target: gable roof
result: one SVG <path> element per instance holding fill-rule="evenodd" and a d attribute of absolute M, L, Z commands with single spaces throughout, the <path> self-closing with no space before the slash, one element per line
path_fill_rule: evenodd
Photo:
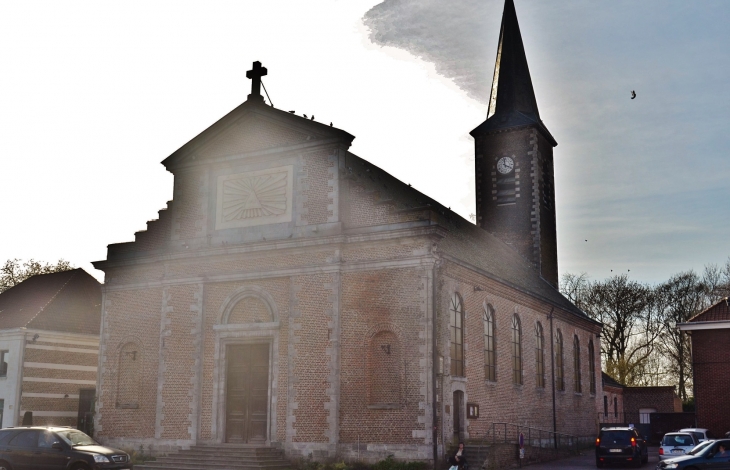
<path fill-rule="evenodd" d="M 269 106 L 262 101 L 249 99 L 210 126 L 161 162 L 169 171 L 180 165 L 192 164 L 194 160 L 200 160 L 220 158 L 276 148 L 277 152 L 300 145 L 315 145 L 333 140 L 339 140 L 349 146 L 355 137 L 340 129 Z"/>
<path fill-rule="evenodd" d="M 711 306 L 693 317 L 689 319 L 687 323 L 712 322 L 721 322 L 730 321 L 730 306 L 728 298 L 724 298 L 717 303 Z"/>
<path fill-rule="evenodd" d="M 0 294 L 0 325 L 1 329 L 24 328 L 99 335 L 101 308 L 101 284 L 81 268 L 72 270 L 33 276 Z"/>

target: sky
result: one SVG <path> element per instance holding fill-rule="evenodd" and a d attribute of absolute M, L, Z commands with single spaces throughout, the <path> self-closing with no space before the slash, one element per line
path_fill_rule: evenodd
<path fill-rule="evenodd" d="M 158 163 L 246 99 L 251 84 L 244 74 L 257 59 L 269 70 L 263 82 L 275 107 L 315 117 L 357 136 L 350 150 L 468 218 L 475 211 L 473 141 L 468 133 L 485 120 L 503 5 L 503 0 L 371 0 L 163 1 L 0 1 L 0 262 L 12 258 L 52 261 L 62 258 L 102 279 L 90 262 L 105 259 L 107 244 L 131 241 L 172 197 L 172 176 Z M 586 273 L 594 280 L 626 272 L 634 279 L 655 284 L 678 272 L 724 262 L 730 257 L 730 87 L 730 2 L 723 0 L 514 0 L 541 117 L 559 144 L 554 151 L 560 273 Z"/>

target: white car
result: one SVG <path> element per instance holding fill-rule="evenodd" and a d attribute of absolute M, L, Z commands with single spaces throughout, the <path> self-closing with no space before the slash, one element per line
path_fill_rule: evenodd
<path fill-rule="evenodd" d="M 700 443 L 706 441 L 712 438 L 708 434 L 708 429 L 704 428 L 684 428 L 679 430 L 679 432 L 690 432 L 694 434 L 699 439 Z"/>
<path fill-rule="evenodd" d="M 660 460 L 664 460 L 685 455 L 696 446 L 699 444 L 699 440 L 693 433 L 687 432 L 673 432 L 665 434 L 661 442 L 659 450 L 659 456 Z"/>

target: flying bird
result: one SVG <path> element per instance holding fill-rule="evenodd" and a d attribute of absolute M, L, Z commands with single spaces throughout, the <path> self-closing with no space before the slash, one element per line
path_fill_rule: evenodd
<path fill-rule="evenodd" d="M 633 89 L 631 93 L 631 98 L 632 100 L 636 98 L 636 96 L 637 96 L 635 91 Z"/>

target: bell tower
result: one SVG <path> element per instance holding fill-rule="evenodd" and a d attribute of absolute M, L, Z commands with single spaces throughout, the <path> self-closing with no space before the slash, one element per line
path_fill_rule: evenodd
<path fill-rule="evenodd" d="M 470 133 L 475 140 L 475 165 L 477 225 L 495 235 L 514 248 L 538 270 L 543 278 L 554 286 L 558 287 L 558 271 L 553 159 L 553 148 L 558 144 L 540 119 L 513 0 L 505 0 L 487 119 Z"/>

